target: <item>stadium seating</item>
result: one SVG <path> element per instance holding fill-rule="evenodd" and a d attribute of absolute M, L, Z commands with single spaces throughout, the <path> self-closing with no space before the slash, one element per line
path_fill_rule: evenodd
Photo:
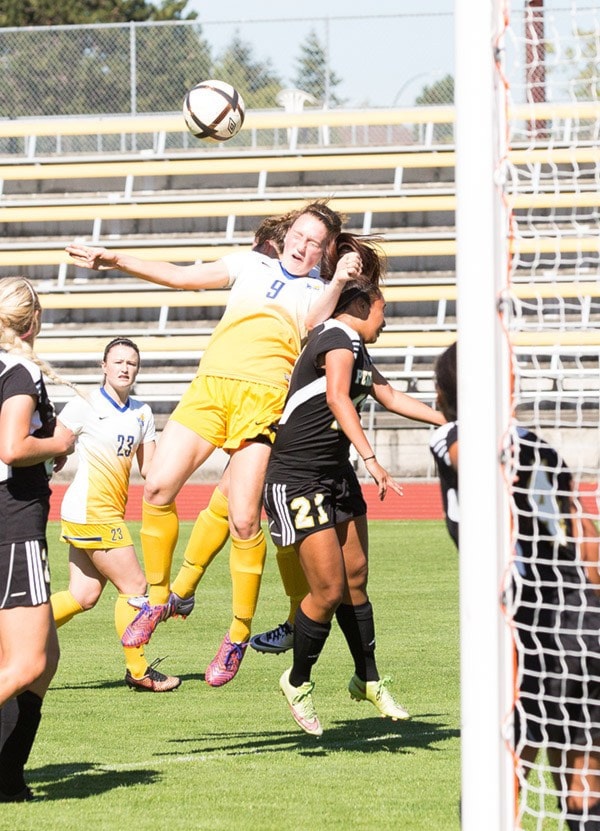
<path fill-rule="evenodd" d="M 224 306 L 226 292 L 178 292 L 156 289 L 111 272 L 93 273 L 74 267 L 63 248 L 74 236 L 144 258 L 184 263 L 213 260 L 231 251 L 250 247 L 253 230 L 262 217 L 287 211 L 313 198 L 330 198 L 332 206 L 346 213 L 351 230 L 381 235 L 390 270 L 385 289 L 389 325 L 372 352 L 395 385 L 433 400 L 433 360 L 455 336 L 454 150 L 450 143 L 433 143 L 436 125 L 453 125 L 451 106 L 387 111 L 304 110 L 300 113 L 250 113 L 242 134 L 250 138 L 246 146 L 190 147 L 179 115 L 80 119 L 24 119 L 0 123 L 0 218 L 4 234 L 0 250 L 0 277 L 21 270 L 37 281 L 45 312 L 38 350 L 66 374 L 84 384 L 98 382 L 97 365 L 107 339 L 118 333 L 135 337 L 145 358 L 138 391 L 167 413 L 192 375 L 214 324 Z M 535 188 L 536 176 L 547 165 L 589 165 L 592 173 L 600 158 L 597 146 L 565 150 L 560 147 L 512 150 L 509 163 L 530 168 L 532 187 L 518 196 L 514 208 L 525 211 L 552 208 L 596 204 L 593 190 L 559 195 Z M 292 127 L 329 135 L 327 145 L 309 146 L 289 146 L 274 134 L 280 129 L 286 137 Z M 520 240 L 519 256 L 533 255 L 544 242 Z M 560 240 L 563 250 L 597 244 L 584 238 Z M 388 143 L 373 140 L 389 129 L 400 130 L 403 139 Z M 531 335 L 517 349 L 551 348 Z M 120 149 L 101 143 L 102 136 L 120 138 Z M 74 143 L 96 137 L 96 149 Z M 58 390 L 59 402 L 71 394 L 66 390 Z M 2 150 L 8 141 L 16 142 L 9 153 Z"/>

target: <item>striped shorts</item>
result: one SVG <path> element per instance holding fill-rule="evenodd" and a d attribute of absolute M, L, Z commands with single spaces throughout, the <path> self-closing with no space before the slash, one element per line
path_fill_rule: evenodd
<path fill-rule="evenodd" d="M 0 546 L 0 609 L 37 606 L 48 602 L 50 594 L 50 576 L 47 553 L 46 540 L 30 540 L 30 541 L 7 544 Z"/>

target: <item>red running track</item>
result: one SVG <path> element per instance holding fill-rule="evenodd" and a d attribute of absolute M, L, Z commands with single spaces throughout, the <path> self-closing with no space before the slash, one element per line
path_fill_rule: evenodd
<path fill-rule="evenodd" d="M 394 520 L 415 519 L 443 519 L 443 514 L 440 489 L 438 482 L 411 482 L 403 483 L 403 497 L 390 491 L 383 502 L 378 499 L 375 484 L 363 484 L 362 488 L 368 505 L 368 515 L 370 519 L 390 519 Z M 180 520 L 194 520 L 198 514 L 207 504 L 215 484 L 187 484 L 176 500 Z M 141 508 L 143 485 L 131 485 L 129 496 L 126 518 L 133 521 L 141 520 Z M 580 491 L 591 491 L 590 496 L 583 496 L 582 503 L 584 509 L 594 515 L 600 514 L 597 498 L 597 489 L 595 484 L 580 484 Z M 53 485 L 52 490 L 50 520 L 58 520 L 61 501 L 67 485 Z"/>
<path fill-rule="evenodd" d="M 363 492 L 368 504 L 368 515 L 370 519 L 439 519 L 443 517 L 440 489 L 437 482 L 403 482 L 403 497 L 390 491 L 383 502 L 378 499 L 375 485 L 363 484 Z M 215 484 L 188 484 L 182 490 L 177 499 L 178 514 L 181 520 L 194 520 L 198 514 L 206 505 Z M 130 487 L 126 518 L 133 521 L 141 519 L 142 485 L 133 485 Z M 67 485 L 52 485 L 50 520 L 60 519 L 60 504 Z"/>

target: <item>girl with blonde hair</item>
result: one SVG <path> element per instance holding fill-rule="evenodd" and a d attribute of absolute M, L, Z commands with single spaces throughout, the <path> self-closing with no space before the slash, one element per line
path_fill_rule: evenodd
<path fill-rule="evenodd" d="M 0 672 L 0 802 L 20 802 L 34 797 L 24 780 L 24 770 L 40 721 L 42 700 L 57 668 L 59 649 L 50 603 L 49 577 L 46 537 L 50 493 L 49 480 L 52 470 L 59 470 L 74 447 L 74 436 L 69 429 L 56 429 L 55 414 L 47 394 L 42 374 L 64 383 L 51 367 L 36 356 L 33 345 L 41 325 L 41 305 L 32 284 L 23 277 L 0 278 L 0 516 Z"/>

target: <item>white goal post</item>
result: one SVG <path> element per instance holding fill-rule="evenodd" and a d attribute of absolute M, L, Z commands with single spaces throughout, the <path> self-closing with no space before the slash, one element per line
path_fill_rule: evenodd
<path fill-rule="evenodd" d="M 501 571 L 507 544 L 508 524 L 498 454 L 508 408 L 506 351 L 497 310 L 497 299 L 506 276 L 505 253 L 506 226 L 505 211 L 497 181 L 500 158 L 504 155 L 503 96 L 495 63 L 500 36 L 499 4 L 493 0 L 455 0 L 455 25 L 456 189 L 458 374 L 459 378 L 458 403 L 461 436 L 459 466 L 460 492 L 460 572 L 461 710 L 461 818 L 463 831 L 481 831 L 484 820 L 486 831 L 507 831 L 513 813 L 506 780 L 507 762 L 500 721 L 506 706 L 503 693 L 504 642 L 498 597 Z"/>
<path fill-rule="evenodd" d="M 460 574 L 462 783 L 461 820 L 463 831 L 586 831 L 600 824 L 600 728 L 600 625 L 598 578 L 596 535 L 600 494 L 600 11 L 591 0 L 511 0 L 455 0 L 455 41 L 457 300 L 460 445 Z M 531 431 L 554 447 L 571 472 L 571 480 L 564 479 L 560 459 L 554 468 L 518 428 Z M 527 503 L 516 481 L 514 461 L 529 441 Z M 515 704 L 530 734 L 520 733 L 519 751 L 527 745 L 534 760 L 514 751 L 512 715 Z M 537 673 L 543 692 L 523 688 L 522 678 Z M 537 649 L 535 673 L 521 631 Z M 528 695 L 538 709 L 530 716 Z M 544 630 L 537 618 L 552 621 Z"/>

